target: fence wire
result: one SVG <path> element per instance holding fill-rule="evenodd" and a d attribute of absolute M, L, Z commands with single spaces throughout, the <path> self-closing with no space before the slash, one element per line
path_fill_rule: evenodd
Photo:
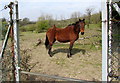
<path fill-rule="evenodd" d="M 12 81 L 13 80 L 12 75 L 12 68 L 13 70 L 12 65 L 12 59 L 10 58 L 12 58 L 11 54 L 10 45 L 10 40 L 8 40 L 8 43 L 5 50 L 4 51 L 4 55 L 0 61 L 0 73 L 1 79 L 0 77 L 1 81 Z M 5 25 L 1 23 L 3 22 L 1 20 L 1 22 L 0 26 L 1 24 L 0 29 L 0 33 L 1 31 L 0 38 L 0 52 L 2 48 L 2 44 L 4 39 L 3 31 L 3 28 L 7 28 L 3 26 Z"/>
<path fill-rule="evenodd" d="M 12 52 L 13 54 L 12 48 L 11 50 L 12 44 L 11 39 L 9 34 L 10 34 L 11 27 L 12 27 L 9 22 L 8 23 L 5 17 L 1 17 L 0 20 L 0 53 L 1 51 L 0 57 L 1 55 L 0 62 L 0 82 L 5 81 L 14 81 L 13 77 L 14 75 L 13 74 L 14 70 L 13 65 L 13 61 L 12 58 L 13 60 Z M 3 11 L 8 8 L 8 6 L 7 4 L 4 8 L 4 9 L 3 8 L 0 12 L 2 15 L 3 13 L 7 15 L 7 13 L 9 14 L 9 12 L 8 12 L 6 13 Z M 9 6 L 11 5 L 10 3 Z M 4 45 L 4 50 L 3 48 Z M 11 23 L 11 20 L 10 21 Z"/>
<path fill-rule="evenodd" d="M 110 63 L 108 65 L 108 69 L 111 69 L 109 70 L 108 71 L 108 79 L 112 79 L 109 81 L 116 81 L 120 80 L 119 78 L 120 66 L 120 55 L 119 57 L 120 53 L 120 28 L 119 30 L 120 26 L 120 20 L 119 22 L 120 18 L 119 14 L 118 14 L 113 6 L 113 4 L 110 4 L 110 8 L 112 9 L 109 9 L 110 18 L 109 22 L 110 20 L 109 28 L 110 26 L 108 33 L 109 31 L 109 35 L 108 39 L 109 37 L 108 41 L 109 39 L 109 44 L 112 44 L 107 47 L 109 48 L 108 55 L 108 61 L 110 61 Z M 111 39 L 110 37 L 111 35 Z"/>

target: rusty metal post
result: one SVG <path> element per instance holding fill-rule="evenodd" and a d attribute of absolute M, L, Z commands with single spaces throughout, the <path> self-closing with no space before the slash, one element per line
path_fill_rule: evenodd
<path fill-rule="evenodd" d="M 8 5 L 8 7 L 10 10 L 9 15 L 10 13 L 10 24 L 11 28 L 10 32 L 11 42 L 11 50 L 12 60 L 12 64 L 13 70 L 12 71 L 13 77 L 13 81 L 17 81 L 15 79 L 15 70 L 16 70 L 15 66 L 15 62 L 14 49 L 14 37 L 13 26 L 14 28 L 13 21 L 13 7 L 14 3 L 13 2 L 9 2 L 11 3 Z"/>

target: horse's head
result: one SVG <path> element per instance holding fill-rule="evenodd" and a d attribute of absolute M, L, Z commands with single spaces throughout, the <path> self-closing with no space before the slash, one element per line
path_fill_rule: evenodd
<path fill-rule="evenodd" d="M 80 18 L 79 21 L 78 25 L 80 28 L 81 35 L 85 35 L 84 34 L 85 23 L 85 19 L 81 20 Z"/>

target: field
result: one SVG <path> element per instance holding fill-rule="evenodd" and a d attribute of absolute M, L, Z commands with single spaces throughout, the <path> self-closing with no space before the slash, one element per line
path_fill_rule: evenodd
<path fill-rule="evenodd" d="M 54 55 L 53 57 L 49 57 L 49 56 L 47 53 L 47 51 L 44 45 L 45 36 L 45 32 L 40 33 L 28 32 L 20 32 L 20 50 L 22 51 L 21 56 L 25 55 L 26 56 L 30 56 L 30 59 L 28 63 L 30 65 L 36 64 L 35 65 L 31 70 L 30 72 L 34 72 L 46 74 L 51 75 L 66 77 L 74 78 L 83 80 L 94 81 L 100 81 L 101 79 L 101 65 L 102 67 L 101 58 L 102 58 L 101 53 L 101 29 L 94 25 L 90 25 L 92 26 L 90 28 L 86 28 L 85 33 L 85 35 L 80 35 L 80 39 L 75 42 L 74 45 L 72 52 L 72 54 L 73 54 L 71 58 L 67 58 L 67 52 L 69 47 L 69 43 L 58 43 L 58 42 L 53 45 L 53 49 L 52 50 Z M 38 38 L 42 40 L 42 43 L 38 46 L 36 46 L 37 41 L 38 42 Z M 34 78 L 34 80 L 37 80 L 37 78 Z M 24 54 L 22 53 L 25 52 Z"/>

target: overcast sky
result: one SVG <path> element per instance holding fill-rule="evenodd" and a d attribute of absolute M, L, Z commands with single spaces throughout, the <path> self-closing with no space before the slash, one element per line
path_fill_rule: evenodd
<path fill-rule="evenodd" d="M 28 17 L 30 20 L 34 21 L 38 20 L 38 16 L 39 18 L 41 14 L 48 14 L 52 15 L 54 18 L 61 19 L 59 18 L 64 17 L 65 19 L 70 18 L 70 15 L 74 12 L 80 12 L 82 16 L 83 15 L 86 14 L 86 8 L 88 8 L 92 7 L 94 10 L 94 12 L 97 12 L 101 10 L 101 0 L 19 0 L 19 17 L 22 18 Z M 14 0 L 0 0 L 0 9 L 1 11 L 3 9 L 5 5 L 9 4 L 10 1 L 16 1 Z M 6 19 L 10 18 L 8 16 L 8 9 L 1 12 L 0 10 L 0 19 L 2 17 L 8 18 Z"/>

